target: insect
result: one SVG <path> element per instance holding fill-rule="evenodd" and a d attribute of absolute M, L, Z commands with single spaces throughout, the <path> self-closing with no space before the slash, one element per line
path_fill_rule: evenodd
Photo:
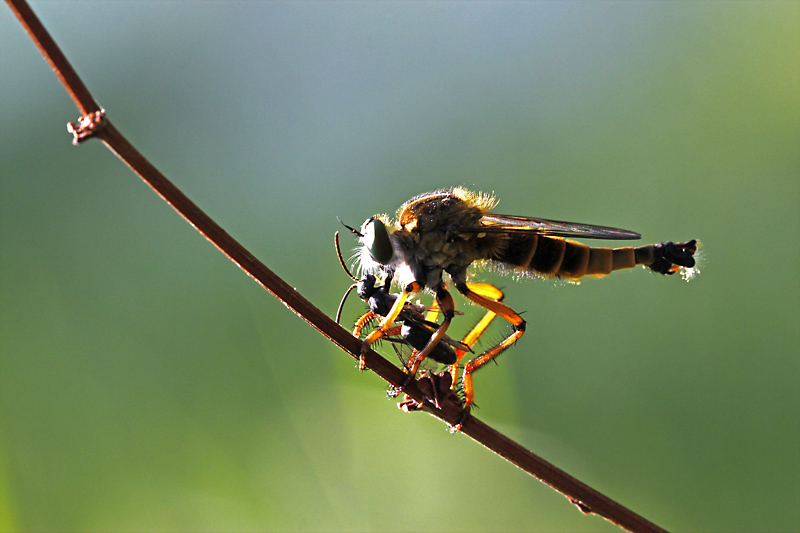
<path fill-rule="evenodd" d="M 411 303 L 406 301 L 399 312 L 394 324 L 383 333 L 382 339 L 409 345 L 413 350 L 410 356 L 406 358 L 401 357 L 410 380 L 415 374 L 423 360 L 419 355 L 426 347 L 439 325 L 435 320 L 439 312 L 438 307 Z M 390 292 L 391 280 L 387 278 L 381 285 L 376 286 L 377 278 L 369 273 L 365 273 L 360 280 L 350 273 L 342 257 L 336 231 L 335 238 L 335 245 L 340 264 L 345 271 L 356 283 L 349 288 L 342 299 L 336 315 L 336 322 L 340 321 L 342 309 L 348 294 L 355 288 L 360 298 L 368 304 L 369 311 L 356 321 L 353 331 L 353 336 L 360 337 L 363 329 L 375 319 L 384 317 L 390 312 L 399 295 Z M 492 321 L 495 314 L 489 311 L 462 341 L 457 341 L 444 334 L 441 339 L 427 354 L 427 358 L 446 365 L 450 365 L 450 373 L 448 387 L 456 380 L 458 363 L 467 352 L 471 352 L 472 347 Z M 490 292 L 497 301 L 503 299 L 503 292 L 488 284 L 479 284 L 472 287 L 483 287 L 484 292 Z M 394 389 L 389 392 L 390 397 L 398 395 L 401 389 Z M 363 360 L 359 360 L 359 368 L 364 369 Z M 440 383 L 441 375 L 431 380 Z M 434 404 L 439 407 L 438 400 L 434 396 Z"/>
<path fill-rule="evenodd" d="M 410 380 L 423 359 L 430 357 L 455 366 L 481 334 L 495 315 L 509 322 L 514 329 L 506 338 L 463 364 L 462 381 L 465 418 L 474 402 L 473 374 L 520 339 L 525 331 L 526 323 L 516 312 L 501 302 L 503 293 L 486 283 L 472 284 L 467 282 L 468 267 L 474 263 L 490 264 L 506 272 L 577 282 L 584 276 L 604 276 L 616 270 L 642 265 L 658 273 L 670 275 L 682 270 L 689 278 L 695 265 L 696 239 L 680 243 L 669 242 L 638 247 L 608 248 L 588 246 L 567 237 L 623 240 L 640 239 L 639 233 L 609 227 L 490 213 L 498 202 L 492 195 L 470 192 L 461 186 L 422 194 L 407 201 L 398 210 L 396 223 L 384 215 L 371 216 L 358 230 L 348 227 L 356 235 L 361 246 L 358 259 L 361 272 L 365 273 L 359 284 L 364 290 L 359 295 L 369 303 L 371 316 L 380 318 L 379 326 L 368 334 L 362 344 L 360 367 L 364 368 L 363 356 L 375 341 L 397 334 L 396 323 L 412 325 L 403 339 L 414 346 L 415 352 L 406 368 Z M 443 343 L 452 344 L 446 333 L 456 313 L 454 301 L 445 282 L 445 272 L 459 293 L 487 311 L 486 316 L 455 350 L 456 362 L 444 361 L 437 348 Z M 437 314 L 442 313 L 442 323 L 420 317 L 421 311 L 409 303 L 409 297 L 426 290 L 435 296 Z M 421 340 L 411 338 L 423 328 L 430 332 Z M 397 295 L 389 292 L 394 282 L 402 289 Z M 382 284 L 376 288 L 378 276 Z"/>

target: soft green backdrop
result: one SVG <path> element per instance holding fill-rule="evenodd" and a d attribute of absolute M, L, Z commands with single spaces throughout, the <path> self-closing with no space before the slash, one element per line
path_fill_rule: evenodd
<path fill-rule="evenodd" d="M 377 212 L 393 213 L 402 201 L 425 190 L 459 184 L 499 195 L 501 212 L 620 226 L 641 232 L 646 241 L 700 238 L 707 253 L 698 280 L 663 279 L 639 269 L 575 286 L 494 277 L 529 322 L 528 333 L 514 349 L 476 377 L 480 417 L 582 480 L 666 528 L 678 531 L 797 531 L 800 527 L 800 276 L 800 2 L 293 3 L 33 2 L 34 8 L 120 130 L 186 193 L 266 264 L 331 315 L 348 283 L 335 258 L 332 241 L 337 215 L 352 225 Z M 428 416 L 399 412 L 374 374 L 355 372 L 354 363 L 241 272 L 144 185 L 97 141 L 74 148 L 64 127 L 78 112 L 6 6 L 0 10 L 2 149 L 0 253 L 0 529 L 30 531 L 464 530 L 617 531 L 600 518 L 582 515 L 560 495 Z M 349 322 L 364 308 L 354 299 L 345 314 Z"/>

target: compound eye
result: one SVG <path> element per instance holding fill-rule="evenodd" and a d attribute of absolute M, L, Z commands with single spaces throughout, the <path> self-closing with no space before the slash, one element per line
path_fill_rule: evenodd
<path fill-rule="evenodd" d="M 367 248 L 373 259 L 379 263 L 384 265 L 389 263 L 393 256 L 394 252 L 392 243 L 389 237 L 389 233 L 383 222 L 379 219 L 373 217 L 365 222 L 362 228 L 362 242 Z"/>

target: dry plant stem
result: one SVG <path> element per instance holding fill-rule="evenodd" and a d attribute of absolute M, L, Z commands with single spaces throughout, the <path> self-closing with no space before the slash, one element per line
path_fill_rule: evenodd
<path fill-rule="evenodd" d="M 192 225 L 249 275 L 293 311 L 354 358 L 359 358 L 362 343 L 316 307 L 254 257 L 191 201 L 138 152 L 104 116 L 96 102 L 30 8 L 24 0 L 6 0 L 9 5 L 65 86 L 83 115 L 80 128 L 86 137 L 97 136 Z M 473 417 L 469 417 L 464 422 L 460 431 L 565 495 L 584 512 L 595 513 L 629 531 L 644 532 L 659 532 L 664 530 L 565 473 Z M 432 408 L 416 384 L 413 380 L 404 391 L 416 401 L 425 404 L 425 410 L 452 425 L 458 423 L 463 412 L 458 404 L 445 402 L 441 409 Z M 365 357 L 368 367 L 394 386 L 400 386 L 407 376 L 398 368 L 371 349 Z"/>

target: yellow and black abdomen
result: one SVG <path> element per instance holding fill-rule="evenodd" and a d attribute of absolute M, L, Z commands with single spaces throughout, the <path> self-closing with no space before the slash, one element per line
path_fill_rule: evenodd
<path fill-rule="evenodd" d="M 490 258 L 518 270 L 544 277 L 555 277 L 575 281 L 587 275 L 602 276 L 621 269 L 632 268 L 637 265 L 644 265 L 661 274 L 675 274 L 681 267 L 690 268 L 695 264 L 693 256 L 697 249 L 695 240 L 679 243 L 666 242 L 662 244 L 619 248 L 591 247 L 576 241 L 555 237 L 520 232 L 507 234 L 505 244 Z"/>

